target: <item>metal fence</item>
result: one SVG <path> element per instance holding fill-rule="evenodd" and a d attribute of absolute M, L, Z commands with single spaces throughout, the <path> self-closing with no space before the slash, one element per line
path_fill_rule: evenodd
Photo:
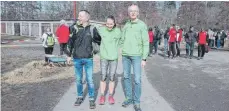
<path fill-rule="evenodd" d="M 52 33 L 56 34 L 55 33 L 60 23 L 59 21 L 1 21 L 1 34 L 14 35 L 20 36 L 35 37 L 41 37 L 44 32 L 45 32 L 47 28 L 50 28 Z M 103 22 L 91 21 L 90 22 L 90 23 L 96 26 L 102 25 L 104 24 Z M 71 21 L 66 21 L 66 23 L 70 26 L 73 22 Z"/>

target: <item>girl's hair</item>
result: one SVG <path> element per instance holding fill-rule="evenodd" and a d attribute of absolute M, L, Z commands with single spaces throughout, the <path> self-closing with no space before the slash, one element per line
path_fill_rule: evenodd
<path fill-rule="evenodd" d="M 113 29 L 114 28 L 116 27 L 116 22 L 114 16 L 110 15 L 106 18 L 108 19 L 112 19 L 114 23 Z"/>

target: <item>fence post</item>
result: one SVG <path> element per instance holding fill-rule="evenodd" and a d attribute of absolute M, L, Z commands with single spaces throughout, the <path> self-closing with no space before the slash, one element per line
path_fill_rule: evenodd
<path fill-rule="evenodd" d="M 15 34 L 14 22 L 12 22 L 12 35 L 16 35 Z"/>
<path fill-rule="evenodd" d="M 42 35 L 42 28 L 40 27 L 42 27 L 40 22 L 39 25 L 39 37 L 43 36 Z"/>
<path fill-rule="evenodd" d="M 6 33 L 5 33 L 6 35 L 8 30 L 7 27 L 7 22 L 5 22 L 5 27 Z"/>
<path fill-rule="evenodd" d="M 51 32 L 54 33 L 53 30 L 53 23 L 50 23 L 51 27 Z"/>
<path fill-rule="evenodd" d="M 22 22 L 20 22 L 20 36 L 22 36 Z"/>
<path fill-rule="evenodd" d="M 27 23 L 29 24 L 29 35 L 31 38 L 31 30 L 32 32 L 31 27 L 31 22 Z"/>

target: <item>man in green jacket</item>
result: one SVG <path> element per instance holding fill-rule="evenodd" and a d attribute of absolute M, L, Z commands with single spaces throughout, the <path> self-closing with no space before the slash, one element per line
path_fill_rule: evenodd
<path fill-rule="evenodd" d="M 130 19 L 125 25 L 123 29 L 122 37 L 120 43 L 122 47 L 122 57 L 124 73 L 124 87 L 126 95 L 126 99 L 122 104 L 123 107 L 127 107 L 129 105 L 133 103 L 135 111 L 141 111 L 140 105 L 141 87 L 141 67 L 144 67 L 146 64 L 146 57 L 148 56 L 149 48 L 149 41 L 146 24 L 142 21 L 138 19 L 139 11 L 139 9 L 137 5 L 132 5 L 128 7 L 128 12 Z M 135 86 L 134 89 L 134 97 L 132 100 L 132 96 L 131 69 L 131 65 L 133 65 L 133 71 L 135 76 L 134 81 Z"/>

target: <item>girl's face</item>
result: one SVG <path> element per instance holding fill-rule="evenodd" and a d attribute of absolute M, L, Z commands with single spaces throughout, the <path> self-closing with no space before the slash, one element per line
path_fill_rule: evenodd
<path fill-rule="evenodd" d="M 109 30 L 113 30 L 111 29 L 113 28 L 115 24 L 114 25 L 114 20 L 113 20 L 109 18 L 108 17 L 106 24 L 106 25 Z"/>

